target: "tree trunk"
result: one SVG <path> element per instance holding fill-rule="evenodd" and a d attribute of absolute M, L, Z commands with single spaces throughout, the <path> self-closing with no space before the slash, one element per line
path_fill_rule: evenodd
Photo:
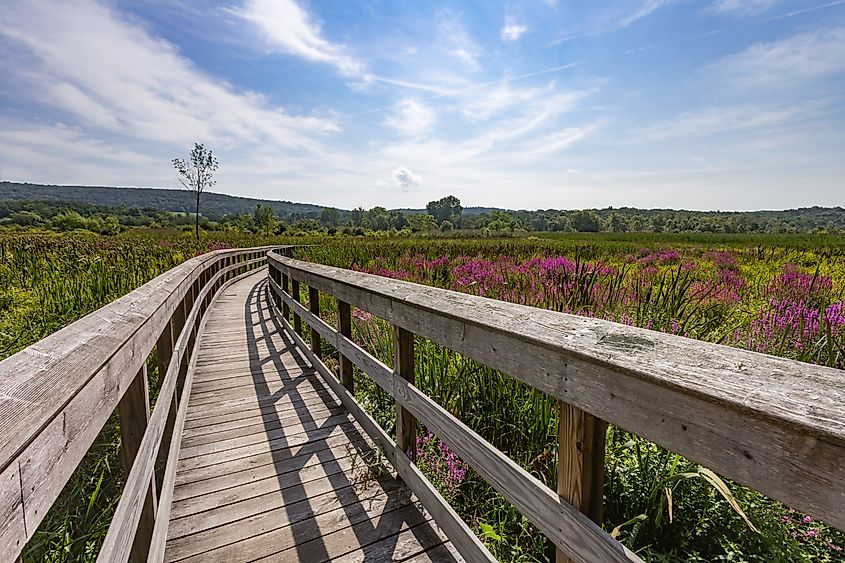
<path fill-rule="evenodd" d="M 196 198 L 196 205 L 195 222 L 195 226 L 196 238 L 199 242 L 199 220 L 200 198 L 200 193 L 201 192 L 197 191 Z"/>

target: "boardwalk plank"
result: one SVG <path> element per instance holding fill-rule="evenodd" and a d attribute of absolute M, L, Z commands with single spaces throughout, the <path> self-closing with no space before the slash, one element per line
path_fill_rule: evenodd
<path fill-rule="evenodd" d="M 257 275 L 230 286 L 212 307 L 199 351 L 177 466 L 165 557 L 167 561 L 245 561 L 257 559 L 319 561 L 331 558 L 381 560 L 454 561 L 453 548 L 406 488 L 380 461 L 370 440 L 302 354 L 294 350 L 290 336 L 280 331 L 268 308 L 266 282 Z"/>

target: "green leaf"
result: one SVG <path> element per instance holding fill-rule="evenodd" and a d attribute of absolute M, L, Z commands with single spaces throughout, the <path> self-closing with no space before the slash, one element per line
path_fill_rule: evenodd
<path fill-rule="evenodd" d="M 497 534 L 492 526 L 483 522 L 479 522 L 479 525 L 482 535 L 487 539 L 498 542 L 504 538 L 498 534 Z"/>
<path fill-rule="evenodd" d="M 759 532 L 744 512 L 735 498 L 723 480 L 710 470 L 700 466 L 699 471 L 702 478 L 712 485 L 725 499 L 735 511 L 746 523 L 751 530 L 759 534 Z"/>
<path fill-rule="evenodd" d="M 610 534 L 612 538 L 616 539 L 620 532 L 623 527 L 643 521 L 647 519 L 646 514 L 641 514 L 617 526 L 612 530 Z"/>

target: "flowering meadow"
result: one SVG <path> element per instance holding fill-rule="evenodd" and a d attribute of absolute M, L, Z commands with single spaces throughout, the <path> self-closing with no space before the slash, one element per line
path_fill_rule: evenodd
<path fill-rule="evenodd" d="M 299 257 L 333 265 L 535 307 L 593 317 L 845 369 L 845 249 L 839 244 L 776 245 L 759 238 L 722 243 L 707 241 L 639 241 L 635 238 L 591 241 L 581 238 L 556 240 L 532 239 L 497 241 L 364 241 L 302 249 Z M 649 561 L 845 561 L 845 535 L 805 514 L 800 514 L 752 490 L 721 479 L 704 467 L 611 425 L 607 434 L 603 527 Z M 416 385 L 531 473 L 554 489 L 556 470 L 556 412 L 552 398 L 472 360 L 418 337 L 416 341 Z M 499 559 L 509 561 L 553 561 L 554 546 L 434 435 L 421 427 L 415 455 L 422 471 L 480 535 Z M 390 326 L 365 311 L 354 311 L 355 338 L 389 365 L 393 353 Z M 394 408 L 391 398 L 360 373 L 356 374 L 356 396 L 388 431 L 394 430 Z"/>
<path fill-rule="evenodd" d="M 196 241 L 192 234 L 175 230 L 137 229 L 115 236 L 102 236 L 87 232 L 59 233 L 0 229 L 0 359 L 5 358 L 145 283 L 187 259 L 214 249 L 282 243 L 281 239 L 274 239 L 221 233 Z M 23 561 L 94 561 L 104 536 L 123 484 L 117 416 L 113 416 L 44 520 L 23 554 Z M 152 361 L 149 370 L 153 396 L 156 391 L 157 367 Z"/>
<path fill-rule="evenodd" d="M 842 368 L 845 355 L 845 240 L 830 236 L 611 235 L 603 234 L 498 239 L 321 237 L 267 238 L 215 231 L 199 241 L 175 230 L 134 229 L 117 236 L 0 230 L 0 360 L 141 285 L 184 260 L 216 248 L 287 244 L 313 244 L 296 252 L 300 258 L 529 305 L 605 319 Z M 604 502 L 604 528 L 649 561 L 844 561 L 845 536 L 808 515 L 797 513 L 749 489 L 728 482 L 729 494 L 741 509 L 739 513 L 715 485 L 722 482 L 696 464 L 611 425 L 607 436 Z M 419 388 L 548 485 L 555 487 L 557 417 L 552 399 L 485 366 L 418 337 L 416 344 L 416 383 Z M 94 561 L 123 485 L 117 420 L 110 420 L 23 553 L 23 561 Z M 554 547 L 503 498 L 494 492 L 437 436 L 420 427 L 415 452 L 418 466 L 502 561 L 551 561 Z M 387 324 L 364 311 L 354 310 L 355 338 L 390 366 L 393 338 Z M 394 430 L 394 401 L 362 373 L 356 373 L 356 397 L 387 431 Z M 321 314 L 332 323 L 333 300 L 324 299 Z M 149 372 L 155 396 L 156 367 L 152 362 Z"/>

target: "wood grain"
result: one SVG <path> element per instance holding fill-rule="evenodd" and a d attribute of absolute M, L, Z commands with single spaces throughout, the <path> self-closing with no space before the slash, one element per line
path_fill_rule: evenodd
<path fill-rule="evenodd" d="M 348 303 L 342 301 L 338 301 L 338 329 L 341 334 L 349 338 L 352 336 L 351 307 Z M 350 360 L 340 353 L 340 379 L 343 385 L 349 392 L 354 397 L 354 377 L 353 366 Z M 283 307 L 288 308 L 287 302 Z M 284 319 L 288 317 L 283 314 Z M 273 295 L 278 295 L 275 291 Z"/>
<path fill-rule="evenodd" d="M 320 313 L 320 306 L 319 291 L 315 288 L 309 287 L 308 294 L 309 292 L 309 309 L 312 314 L 319 317 Z M 321 346 L 320 335 L 316 330 L 312 329 L 310 332 L 311 341 L 310 343 L 312 352 L 319 358 L 321 357 Z"/>
<path fill-rule="evenodd" d="M 603 506 L 603 492 L 605 461 L 606 423 L 583 411 L 558 400 L 557 404 L 559 416 L 558 443 L 557 493 L 598 525 L 602 524 Z M 568 563 L 572 561 L 559 548 L 556 554 L 556 563 Z"/>
<path fill-rule="evenodd" d="M 356 420 L 384 453 L 405 484 L 409 487 L 433 516 L 438 525 L 445 530 L 450 540 L 466 560 L 473 563 L 491 562 L 496 560 L 461 518 L 424 476 L 403 451 L 357 402 L 351 392 L 338 381 L 327 367 L 307 349 L 303 340 L 293 330 L 287 320 L 283 318 L 282 322 L 298 346 L 302 349 L 324 380 L 332 389 L 346 408 L 352 413 Z M 335 341 L 336 345 L 344 337 L 321 321 L 312 325 L 331 341 L 332 334 L 339 335 Z M 288 303 L 292 301 L 289 295 L 283 293 L 271 280 L 270 287 Z M 334 346 L 341 352 L 340 346 Z"/>
<path fill-rule="evenodd" d="M 394 373 L 409 383 L 413 385 L 415 381 L 414 370 L 414 335 L 401 327 L 393 325 L 393 351 Z M 396 446 L 414 460 L 416 444 L 416 433 L 417 421 L 410 411 L 404 408 L 401 403 L 396 401 Z"/>
<path fill-rule="evenodd" d="M 588 518 L 464 424 L 419 390 L 350 340 L 344 337 L 320 319 L 312 315 L 300 304 L 294 302 L 289 296 L 282 294 L 294 311 L 299 312 L 309 325 L 316 328 L 357 366 L 442 440 L 573 560 L 584 563 L 595 561 L 641 561 L 638 557 L 613 539 Z M 320 371 L 319 363 L 314 358 L 309 358 Z"/>
<path fill-rule="evenodd" d="M 327 293 L 520 380 L 575 407 L 642 436 L 838 528 L 845 530 L 845 389 L 839 370 L 708 343 L 591 318 L 574 316 L 286 258 L 270 252 L 270 265 Z"/>
<path fill-rule="evenodd" d="M 135 462 L 150 417 L 149 389 L 146 362 L 130 385 L 118 406 L 121 441 L 121 451 L 124 479 L 128 478 Z M 148 552 L 156 516 L 157 502 L 157 491 L 154 474 L 148 482 L 147 490 L 142 501 L 137 530 L 131 547 L 131 557 L 133 561 L 142 561 Z M 146 462 L 142 458 L 141 463 Z"/>

